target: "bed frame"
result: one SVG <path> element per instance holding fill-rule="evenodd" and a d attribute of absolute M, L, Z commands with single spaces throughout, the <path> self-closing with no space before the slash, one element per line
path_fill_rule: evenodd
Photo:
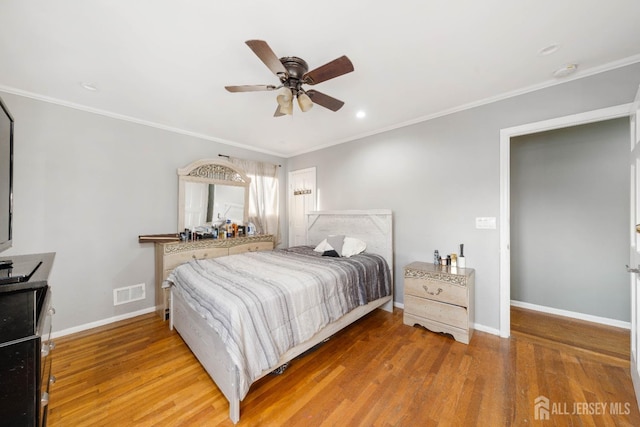
<path fill-rule="evenodd" d="M 220 337 L 184 300 L 179 293 L 174 293 L 172 287 L 170 303 L 170 327 L 176 329 L 229 402 L 229 417 L 234 424 L 240 420 L 239 372 L 228 354 Z M 367 243 L 367 252 L 377 253 L 385 258 L 393 276 L 393 259 L 392 214 L 390 210 L 351 210 L 349 211 L 316 211 L 308 214 L 307 241 L 309 245 L 316 245 L 330 234 L 340 234 L 361 239 Z M 284 365 L 301 354 L 327 339 L 337 332 L 379 307 L 391 312 L 393 311 L 393 279 L 391 295 L 371 302 L 367 305 L 358 307 L 316 333 L 312 338 L 286 352 L 280 359 L 278 366 Z M 273 371 L 269 370 L 263 372 L 257 380 Z"/>

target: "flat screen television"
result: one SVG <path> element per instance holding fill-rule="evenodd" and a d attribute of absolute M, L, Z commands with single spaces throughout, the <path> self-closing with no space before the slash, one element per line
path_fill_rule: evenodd
<path fill-rule="evenodd" d="M 13 144 L 14 120 L 2 99 L 0 97 L 0 202 L 0 252 L 4 251 L 12 246 L 13 195 Z"/>

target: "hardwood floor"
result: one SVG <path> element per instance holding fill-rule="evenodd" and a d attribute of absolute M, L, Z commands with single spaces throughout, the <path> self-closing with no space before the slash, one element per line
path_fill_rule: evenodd
<path fill-rule="evenodd" d="M 396 309 L 393 314 L 378 310 L 352 325 L 315 350 L 293 361 L 282 376 L 270 375 L 254 384 L 242 404 L 240 426 L 487 426 L 556 425 L 639 426 L 640 417 L 629 373 L 628 331 L 611 328 L 600 329 L 591 325 L 515 309 L 512 315 L 512 337 L 506 340 L 477 330 L 468 346 L 421 328 L 402 325 L 402 310 Z M 57 339 L 52 365 L 57 379 L 51 390 L 49 426 L 230 426 L 227 402 L 178 335 L 154 314 L 150 314 L 75 335 Z M 548 398 L 549 420 L 537 420 L 533 401 L 540 396 Z"/>
<path fill-rule="evenodd" d="M 571 348 L 575 351 L 591 352 L 598 355 L 609 356 L 626 361 L 630 360 L 630 335 L 628 330 L 588 322 L 524 309 L 516 307 L 511 307 L 511 331 L 512 335 L 526 338 L 540 342 L 552 347 L 563 348 Z"/>

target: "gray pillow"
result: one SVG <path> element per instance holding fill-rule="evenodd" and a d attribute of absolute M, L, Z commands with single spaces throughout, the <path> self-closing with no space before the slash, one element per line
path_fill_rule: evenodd
<path fill-rule="evenodd" d="M 327 237 L 327 242 L 331 247 L 334 250 L 340 255 L 342 254 L 342 250 L 345 236 L 343 235 L 333 235 Z"/>

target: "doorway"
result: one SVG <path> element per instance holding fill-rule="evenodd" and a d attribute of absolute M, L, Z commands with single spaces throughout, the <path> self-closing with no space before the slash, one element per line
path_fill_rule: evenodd
<path fill-rule="evenodd" d="M 628 274 L 620 262 L 628 258 L 629 194 L 629 117 L 614 119 L 514 137 L 511 141 L 510 193 L 511 237 L 511 316 L 514 306 L 527 309 L 629 329 L 630 309 L 628 298 Z"/>
<path fill-rule="evenodd" d="M 289 226 L 289 246 L 307 245 L 307 214 L 317 209 L 316 167 L 309 168 L 293 171 L 289 173 L 288 182 Z"/>
<path fill-rule="evenodd" d="M 510 337 L 511 277 L 511 231 L 510 218 L 511 202 L 510 198 L 511 178 L 510 170 L 511 154 L 511 139 L 518 136 L 558 129 L 623 117 L 630 115 L 631 104 L 624 105 L 543 121 L 510 128 L 502 129 L 500 133 L 500 337 Z"/>

